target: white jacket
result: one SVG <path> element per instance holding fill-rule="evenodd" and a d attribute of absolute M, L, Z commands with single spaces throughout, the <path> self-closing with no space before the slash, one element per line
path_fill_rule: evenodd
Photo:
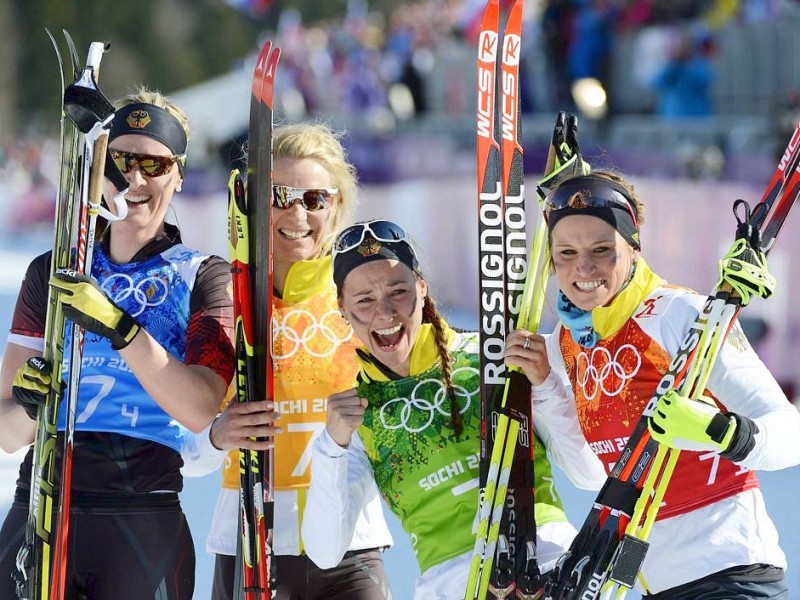
<path fill-rule="evenodd" d="M 299 494 L 306 492 L 291 491 L 275 491 L 274 551 L 276 555 L 300 555 L 303 550 L 300 536 L 302 516 Z M 216 554 L 235 555 L 239 530 L 239 490 L 222 488 L 219 494 L 210 530 L 206 542 L 207 551 Z M 355 517 L 355 525 L 352 535 L 348 540 L 345 551 L 391 547 L 393 541 L 384 517 L 380 498 L 375 487 L 375 493 L 363 504 Z M 184 463 L 182 473 L 186 476 L 202 476 L 219 469 L 228 456 L 226 451 L 219 450 L 212 445 L 209 438 L 210 426 L 197 435 L 188 433 L 182 452 Z M 336 566 L 341 558 L 334 563 L 328 564 L 327 569 Z"/>
<path fill-rule="evenodd" d="M 761 491 L 756 487 L 679 516 L 656 521 L 649 538 L 650 546 L 641 573 L 650 593 L 657 593 L 733 566 L 765 563 L 786 569 L 786 558 L 778 543 L 778 533 L 767 513 Z M 737 325 L 720 352 L 707 387 L 729 411 L 749 417 L 758 427 L 753 450 L 738 466 L 753 470 L 776 470 L 800 464 L 800 414 L 786 398 L 774 378 L 749 345 Z M 569 419 L 563 416 L 575 413 L 575 400 L 567 378 L 559 344 L 560 324 L 546 342 L 552 371 L 548 379 L 534 390 L 536 425 L 560 433 L 550 438 L 554 458 L 560 466 L 558 447 L 567 443 L 561 434 L 568 432 Z M 662 292 L 644 318 L 638 320 L 638 326 L 672 357 L 677 354 L 679 346 L 698 314 L 705 298 L 689 293 Z M 680 485 L 680 480 L 673 480 L 670 485 Z"/>

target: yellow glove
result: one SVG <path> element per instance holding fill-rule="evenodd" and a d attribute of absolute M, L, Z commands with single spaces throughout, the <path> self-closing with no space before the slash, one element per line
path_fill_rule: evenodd
<path fill-rule="evenodd" d="M 32 357 L 19 368 L 13 380 L 12 387 L 12 396 L 19 405 L 23 407 L 29 417 L 33 420 L 37 419 L 39 408 L 45 404 L 51 385 L 51 365 L 41 357 Z"/>
<path fill-rule="evenodd" d="M 93 279 L 70 269 L 60 269 L 50 280 L 50 285 L 61 292 L 59 300 L 63 307 L 64 315 L 78 325 L 87 330 L 109 339 L 113 349 L 120 350 L 126 347 L 139 332 L 140 328 L 135 319 L 109 299 Z"/>
<path fill-rule="evenodd" d="M 771 297 L 777 285 L 775 277 L 770 274 L 767 268 L 766 255 L 761 251 L 751 248 L 745 239 L 741 238 L 736 240 L 723 259 L 719 261 L 718 269 L 719 277 L 717 283 L 717 288 L 724 282 L 731 286 L 738 294 L 741 299 L 741 305 L 746 306 L 753 295 L 765 298 Z"/>
<path fill-rule="evenodd" d="M 683 396 L 674 390 L 669 390 L 659 399 L 654 414 L 650 417 L 649 428 L 653 439 L 672 448 L 683 450 L 724 452 L 728 450 L 737 428 L 737 420 L 731 416 L 722 414 L 715 406 L 702 401 L 693 400 Z"/>

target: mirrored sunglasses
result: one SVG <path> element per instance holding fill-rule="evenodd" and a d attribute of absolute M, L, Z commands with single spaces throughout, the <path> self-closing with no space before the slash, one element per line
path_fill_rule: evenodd
<path fill-rule="evenodd" d="M 185 155 L 161 156 L 128 152 L 111 149 L 110 154 L 114 162 L 121 172 L 125 174 L 129 173 L 136 165 L 146 177 L 159 177 L 169 172 L 175 163 L 179 161 L 182 166 L 185 161 Z"/>
<path fill-rule="evenodd" d="M 628 198 L 627 194 L 623 193 L 624 188 L 612 182 L 590 177 L 580 177 L 573 180 L 569 180 L 562 184 L 545 199 L 544 208 L 545 217 L 549 216 L 552 212 L 567 208 L 578 209 L 593 207 L 610 208 L 615 207 L 625 209 L 632 218 L 634 226 L 638 227 L 636 212 L 632 203 Z"/>
<path fill-rule="evenodd" d="M 282 209 L 290 209 L 294 204 L 299 202 L 304 209 L 311 212 L 318 211 L 328 208 L 332 205 L 334 197 L 338 194 L 338 189 L 334 188 L 300 188 L 276 185 L 272 187 L 273 193 L 273 206 Z"/>

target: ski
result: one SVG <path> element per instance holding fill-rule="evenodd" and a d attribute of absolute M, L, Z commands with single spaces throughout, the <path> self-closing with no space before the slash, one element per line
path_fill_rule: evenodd
<path fill-rule="evenodd" d="M 72 454 L 82 340 L 82 331 L 76 327 L 67 332 L 57 293 L 51 289 L 48 296 L 43 357 L 52 366 L 52 384 L 46 403 L 39 411 L 34 445 L 28 518 L 24 542 L 17 555 L 15 578 L 17 596 L 23 600 L 62 599 L 66 593 L 67 547 L 69 525 Z M 50 31 L 46 30 L 57 57 L 61 82 L 60 145 L 61 168 L 57 196 L 51 266 L 51 275 L 64 268 L 87 272 L 91 267 L 95 220 L 100 203 L 108 129 L 114 108 L 96 87 L 96 75 L 107 44 L 91 43 L 86 68 L 80 67 L 71 37 L 63 31 L 69 47 L 75 81 L 65 86 L 64 65 L 58 44 Z M 57 439 L 59 407 L 63 398 L 67 398 L 67 421 L 60 468 L 57 464 Z M 68 364 L 70 375 L 68 384 L 62 392 L 60 372 Z M 71 355 L 67 364 L 64 360 L 67 336 L 69 336 Z"/>
<path fill-rule="evenodd" d="M 528 275 L 525 223 L 524 179 L 520 133 L 519 72 L 523 1 L 515 0 L 501 34 L 499 0 L 489 0 L 482 18 L 477 61 L 477 168 L 480 299 L 481 443 L 480 497 L 476 538 L 465 598 L 504 598 L 515 592 L 522 599 L 527 592 L 518 587 L 521 580 L 533 585 L 539 570 L 536 562 L 533 482 L 533 441 L 529 383 L 522 373 L 512 370 L 506 372 L 503 357 L 505 333 L 519 324 Z"/>
<path fill-rule="evenodd" d="M 669 390 L 680 387 L 681 393 L 696 398 L 704 388 L 715 359 L 745 302 L 727 282 L 721 281 L 716 285 L 658 385 L 608 477 L 570 549 L 560 560 L 546 588 L 546 598 L 557 600 L 581 599 L 586 600 L 609 596 L 616 587 L 616 597 L 624 597 L 625 589 L 633 587 L 647 550 L 647 539 L 679 454 L 663 448 L 650 436 L 647 424 L 661 396 Z M 734 202 L 734 214 L 738 221 L 736 238 L 750 247 L 769 254 L 785 220 L 800 194 L 800 123 L 795 130 L 780 161 L 761 198 L 751 212 L 748 204 L 742 200 Z"/>
<path fill-rule="evenodd" d="M 102 55 L 110 48 L 106 43 L 93 42 L 90 47 L 86 65 L 78 79 L 64 91 L 64 109 L 73 125 L 83 134 L 83 170 L 81 180 L 78 209 L 77 245 L 75 249 L 74 270 L 81 274 L 90 275 L 92 262 L 97 218 L 102 199 L 102 189 L 110 123 L 114 113 L 114 107 L 96 86 Z M 66 421 L 62 459 L 56 541 L 51 588 L 51 597 L 55 599 L 63 598 L 66 592 L 67 562 L 67 546 L 69 535 L 74 438 L 77 415 L 77 406 L 84 338 L 83 329 L 71 323 L 70 339 L 69 380 L 67 387 Z M 67 35 L 68 45 L 71 38 Z"/>
<path fill-rule="evenodd" d="M 270 399 L 274 397 L 269 325 L 271 321 L 272 299 L 271 202 L 272 137 L 274 81 L 281 50 L 267 41 L 258 55 L 252 81 L 248 149 L 248 171 L 245 177 L 235 169 L 229 181 L 229 235 L 233 280 L 235 330 L 237 401 L 242 402 Z M 275 575 L 274 562 L 270 546 L 273 523 L 273 475 L 272 452 L 240 450 L 240 496 L 241 528 L 240 561 L 241 577 L 237 578 L 235 596 L 247 600 L 266 600 L 275 596 Z"/>

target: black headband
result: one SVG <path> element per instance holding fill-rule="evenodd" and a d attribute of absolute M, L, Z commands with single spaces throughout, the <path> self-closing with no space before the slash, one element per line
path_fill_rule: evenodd
<path fill-rule="evenodd" d="M 162 143 L 175 155 L 184 155 L 187 147 L 187 138 L 185 129 L 178 120 L 166 110 L 155 105 L 146 103 L 135 103 L 124 106 L 116 111 L 109 134 L 109 143 L 119 136 L 130 134 L 147 136 Z"/>
<path fill-rule="evenodd" d="M 551 233 L 556 224 L 564 217 L 574 215 L 586 215 L 598 218 L 612 226 L 626 241 L 633 248 L 641 251 L 641 245 L 638 225 L 634 217 L 636 206 L 626 189 L 615 182 L 589 175 L 566 180 L 548 196 L 545 205 L 548 229 Z"/>
<path fill-rule="evenodd" d="M 376 241 L 368 232 L 360 245 L 344 252 L 335 253 L 333 261 L 333 278 L 337 288 L 337 293 L 341 294 L 342 288 L 347 275 L 358 266 L 375 260 L 388 259 L 394 259 L 405 265 L 421 277 L 422 273 L 413 247 L 407 242 L 403 240 L 394 242 Z"/>
<path fill-rule="evenodd" d="M 556 224 L 564 217 L 574 215 L 586 215 L 595 217 L 604 221 L 613 227 L 631 247 L 640 250 L 641 248 L 639 232 L 635 226 L 629 213 L 621 208 L 614 207 L 610 208 L 600 207 L 588 207 L 580 209 L 566 208 L 551 212 L 548 221 L 548 227 L 551 233 Z"/>

